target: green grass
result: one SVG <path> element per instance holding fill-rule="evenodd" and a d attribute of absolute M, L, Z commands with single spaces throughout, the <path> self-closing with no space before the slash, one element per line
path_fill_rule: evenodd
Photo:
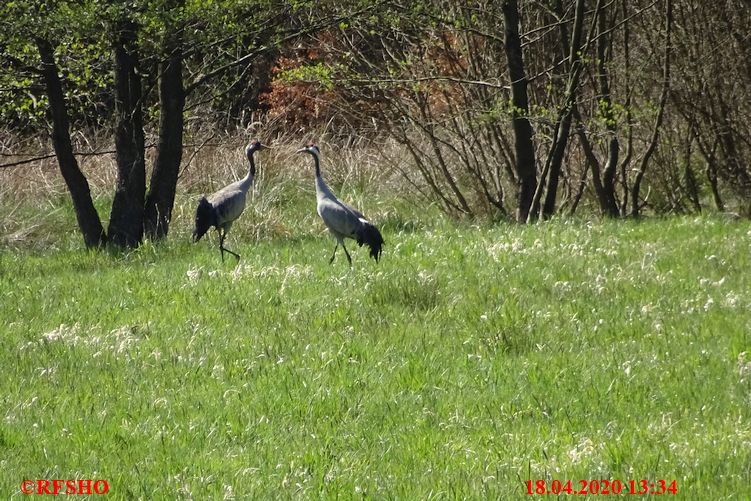
<path fill-rule="evenodd" d="M 395 219 L 385 224 L 386 249 L 378 266 L 351 243 L 354 266 L 349 270 L 341 252 L 333 266 L 327 264 L 333 244 L 311 216 L 312 229 L 298 238 L 246 239 L 239 221 L 227 243 L 243 257 L 221 264 L 215 238 L 192 246 L 181 233 L 162 246 L 149 244 L 126 255 L 81 252 L 76 235 L 54 250 L 0 250 L 0 369 L 0 498 L 15 496 L 22 479 L 97 478 L 109 480 L 109 499 L 197 498 L 552 499 L 556 496 L 527 496 L 524 481 L 598 479 L 677 480 L 678 493 L 666 499 L 748 499 L 751 482 L 751 363 L 751 302 L 751 225 L 747 222 L 681 218 L 634 222 L 555 222 L 532 226 L 418 225 Z"/>

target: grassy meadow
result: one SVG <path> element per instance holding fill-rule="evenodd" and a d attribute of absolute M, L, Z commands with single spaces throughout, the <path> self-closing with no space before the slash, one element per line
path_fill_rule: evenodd
<path fill-rule="evenodd" d="M 277 151 L 256 188 L 253 203 L 228 235 L 227 246 L 243 256 L 221 263 L 215 234 L 195 245 L 188 241 L 196 194 L 220 187 L 245 167 L 210 172 L 196 164 L 182 180 L 170 239 L 126 253 L 84 251 L 64 189 L 28 203 L 23 185 L 4 193 L 3 244 L 0 248 L 0 497 L 18 499 L 22 479 L 107 479 L 111 499 L 553 499 L 554 495 L 527 495 L 526 480 L 573 480 L 621 480 L 625 497 L 664 497 L 668 499 L 750 499 L 751 468 L 751 223 L 717 217 L 680 217 L 629 222 L 557 221 L 531 226 L 454 223 L 389 192 L 390 180 L 381 183 L 374 169 L 354 170 L 345 155 L 322 166 L 333 187 L 380 223 L 387 245 L 379 265 L 351 242 L 352 269 L 340 249 L 333 266 L 327 263 L 334 244 L 316 218 L 310 161 Z M 676 481 L 678 494 L 627 496 L 629 480 Z M 98 204 L 107 211 L 106 188 L 93 187 Z"/>

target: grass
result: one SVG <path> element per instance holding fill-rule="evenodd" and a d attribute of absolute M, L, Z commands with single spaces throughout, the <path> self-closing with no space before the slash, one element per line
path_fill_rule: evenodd
<path fill-rule="evenodd" d="M 525 481 L 595 479 L 637 479 L 677 481 L 678 493 L 668 499 L 748 499 L 751 482 L 751 363 L 751 225 L 746 221 L 688 218 L 594 224 L 559 221 L 527 227 L 414 223 L 395 214 L 385 217 L 386 252 L 378 266 L 351 243 L 354 266 L 348 269 L 343 254 L 329 267 L 331 244 L 313 214 L 292 222 L 280 217 L 262 231 L 249 218 L 234 227 L 227 244 L 243 256 L 221 264 L 215 241 L 188 244 L 184 226 L 165 245 L 146 245 L 129 254 L 85 253 L 74 236 L 52 249 L 0 249 L 1 335 L 0 496 L 13 497 L 23 479 L 106 478 L 112 499 L 234 498 L 527 499 Z M 285 210 L 280 198 L 265 201 L 267 211 Z"/>
<path fill-rule="evenodd" d="M 380 224 L 387 242 L 382 262 L 377 265 L 351 242 L 354 265 L 350 270 L 340 249 L 335 265 L 327 265 L 333 245 L 315 214 L 311 165 L 288 145 L 263 152 L 252 202 L 230 232 L 227 245 L 243 257 L 221 263 L 215 234 L 195 245 L 188 242 L 197 194 L 210 192 L 245 173 L 240 145 L 227 141 L 192 155 L 181 176 L 169 241 L 124 253 L 83 251 L 70 200 L 52 162 L 23 173 L 0 172 L 0 443 L 0 497 L 18 497 L 23 479 L 106 479 L 113 499 L 517 499 L 526 498 L 526 480 L 567 481 L 619 479 L 627 492 L 630 480 L 675 481 L 679 493 L 669 499 L 751 499 L 751 284 L 749 280 L 751 227 L 748 221 L 681 217 L 630 222 L 555 221 L 532 226 L 451 224 L 401 191 L 404 183 L 360 144 L 323 160 L 328 184 Z M 111 159 L 83 162 L 100 215 L 106 226 L 114 179 Z"/>

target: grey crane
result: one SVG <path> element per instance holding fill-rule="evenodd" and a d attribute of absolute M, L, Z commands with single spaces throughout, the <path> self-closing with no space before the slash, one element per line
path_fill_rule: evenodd
<path fill-rule="evenodd" d="M 254 153 L 266 147 L 260 141 L 252 139 L 245 149 L 245 154 L 250 164 L 248 174 L 243 178 L 226 186 L 208 197 L 202 196 L 197 207 L 193 235 L 193 242 L 198 242 L 202 237 L 213 225 L 219 234 L 219 246 L 223 262 L 225 252 L 232 254 L 239 260 L 241 256 L 223 246 L 226 235 L 233 223 L 244 211 L 246 204 L 246 195 L 253 182 L 256 170 L 254 159 Z"/>
<path fill-rule="evenodd" d="M 315 181 L 318 213 L 336 241 L 335 248 L 329 263 L 333 263 L 338 245 L 342 246 L 350 266 L 352 261 L 344 243 L 345 238 L 355 239 L 359 247 L 365 244 L 370 248 L 370 255 L 378 262 L 384 243 L 383 237 L 377 228 L 365 218 L 363 214 L 353 207 L 339 200 L 325 183 L 321 175 L 320 164 L 320 149 L 312 142 L 303 147 L 296 153 L 308 153 L 313 157 L 315 169 Z"/>

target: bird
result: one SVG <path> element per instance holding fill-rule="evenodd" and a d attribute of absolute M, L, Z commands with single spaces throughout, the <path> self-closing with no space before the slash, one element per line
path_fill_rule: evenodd
<path fill-rule="evenodd" d="M 364 244 L 370 248 L 370 255 L 378 263 L 384 243 L 383 237 L 377 227 L 367 220 L 361 212 L 338 199 L 325 183 L 322 177 L 320 167 L 320 148 L 312 142 L 297 151 L 297 153 L 308 153 L 313 157 L 315 169 L 315 180 L 317 204 L 317 212 L 336 241 L 335 247 L 329 263 L 333 263 L 339 245 L 341 245 L 351 267 L 352 259 L 344 243 L 345 238 L 354 239 L 360 247 Z"/>
<path fill-rule="evenodd" d="M 253 182 L 256 171 L 254 159 L 254 153 L 267 147 L 257 140 L 253 138 L 245 149 L 245 154 L 250 164 L 248 174 L 241 179 L 228 185 L 207 197 L 203 195 L 200 199 L 196 210 L 194 231 L 192 235 L 193 243 L 197 242 L 214 226 L 219 234 L 219 246 L 223 263 L 225 252 L 232 254 L 239 260 L 241 256 L 224 246 L 224 240 L 233 223 L 244 211 L 246 204 L 246 195 Z"/>

